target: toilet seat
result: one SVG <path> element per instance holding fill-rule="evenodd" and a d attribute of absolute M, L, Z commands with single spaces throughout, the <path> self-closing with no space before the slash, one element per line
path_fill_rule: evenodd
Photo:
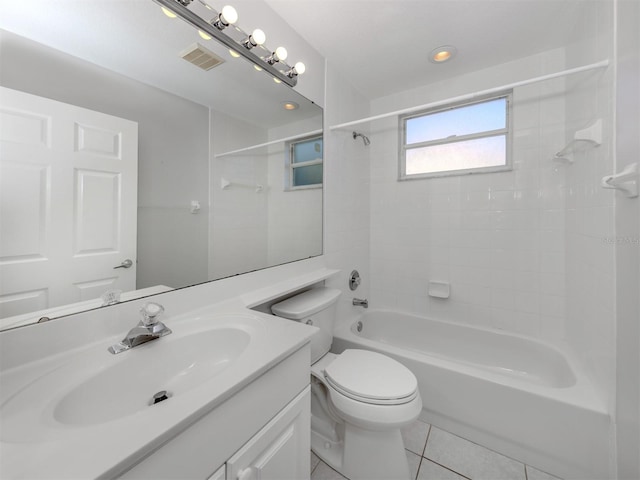
<path fill-rule="evenodd" d="M 375 405 L 400 405 L 408 403 L 415 399 L 418 394 L 418 387 L 417 380 L 413 373 L 400 363 L 384 355 L 371 351 L 352 349 L 347 349 L 324 368 L 324 379 L 329 386 L 340 394 L 357 401 Z"/>

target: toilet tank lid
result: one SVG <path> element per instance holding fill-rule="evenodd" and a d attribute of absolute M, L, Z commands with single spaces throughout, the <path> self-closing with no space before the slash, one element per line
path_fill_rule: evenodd
<path fill-rule="evenodd" d="M 328 307 L 336 302 L 341 293 L 341 290 L 324 287 L 320 287 L 312 289 L 273 305 L 271 308 L 272 313 L 281 317 L 296 320 L 300 320 L 308 317 Z"/>

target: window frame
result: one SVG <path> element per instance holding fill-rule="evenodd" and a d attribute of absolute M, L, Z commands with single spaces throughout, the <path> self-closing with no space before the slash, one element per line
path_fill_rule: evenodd
<path fill-rule="evenodd" d="M 513 118 L 512 112 L 513 90 L 508 90 L 499 93 L 485 96 L 410 113 L 398 116 L 399 128 L 399 148 L 398 177 L 399 181 L 483 173 L 491 173 L 508 171 L 512 170 L 512 156 Z M 406 143 L 406 122 L 411 119 L 488 102 L 502 98 L 506 99 L 505 117 L 505 128 L 490 130 L 476 133 L 437 139 L 413 144 L 409 148 Z M 406 151 L 412 149 L 463 142 L 471 140 L 494 137 L 505 135 L 505 164 L 496 166 L 480 167 L 414 174 L 406 174 Z"/>
<path fill-rule="evenodd" d="M 322 170 L 322 182 L 310 185 L 293 186 L 294 176 L 294 170 L 301 167 L 317 165 L 323 165 L 324 163 L 324 139 L 323 134 L 319 134 L 295 139 L 287 142 L 287 150 L 288 154 L 286 159 L 287 167 L 286 191 L 293 191 L 320 188 L 323 188 L 324 178 L 324 166 Z M 322 154 L 320 158 L 315 160 L 296 163 L 294 161 L 294 148 L 296 144 L 312 141 L 317 140 L 322 141 Z"/>

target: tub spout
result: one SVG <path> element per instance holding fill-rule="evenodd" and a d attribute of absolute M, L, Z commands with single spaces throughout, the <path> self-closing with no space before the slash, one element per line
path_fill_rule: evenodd
<path fill-rule="evenodd" d="M 353 298 L 352 303 L 355 306 L 363 306 L 364 308 L 368 308 L 368 300 L 366 299 Z"/>

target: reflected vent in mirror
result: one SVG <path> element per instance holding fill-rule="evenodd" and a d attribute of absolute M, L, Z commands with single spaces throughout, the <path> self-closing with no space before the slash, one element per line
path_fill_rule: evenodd
<path fill-rule="evenodd" d="M 223 59 L 201 45 L 197 43 L 195 43 L 181 53 L 182 58 L 204 70 L 209 70 L 223 63 Z"/>

